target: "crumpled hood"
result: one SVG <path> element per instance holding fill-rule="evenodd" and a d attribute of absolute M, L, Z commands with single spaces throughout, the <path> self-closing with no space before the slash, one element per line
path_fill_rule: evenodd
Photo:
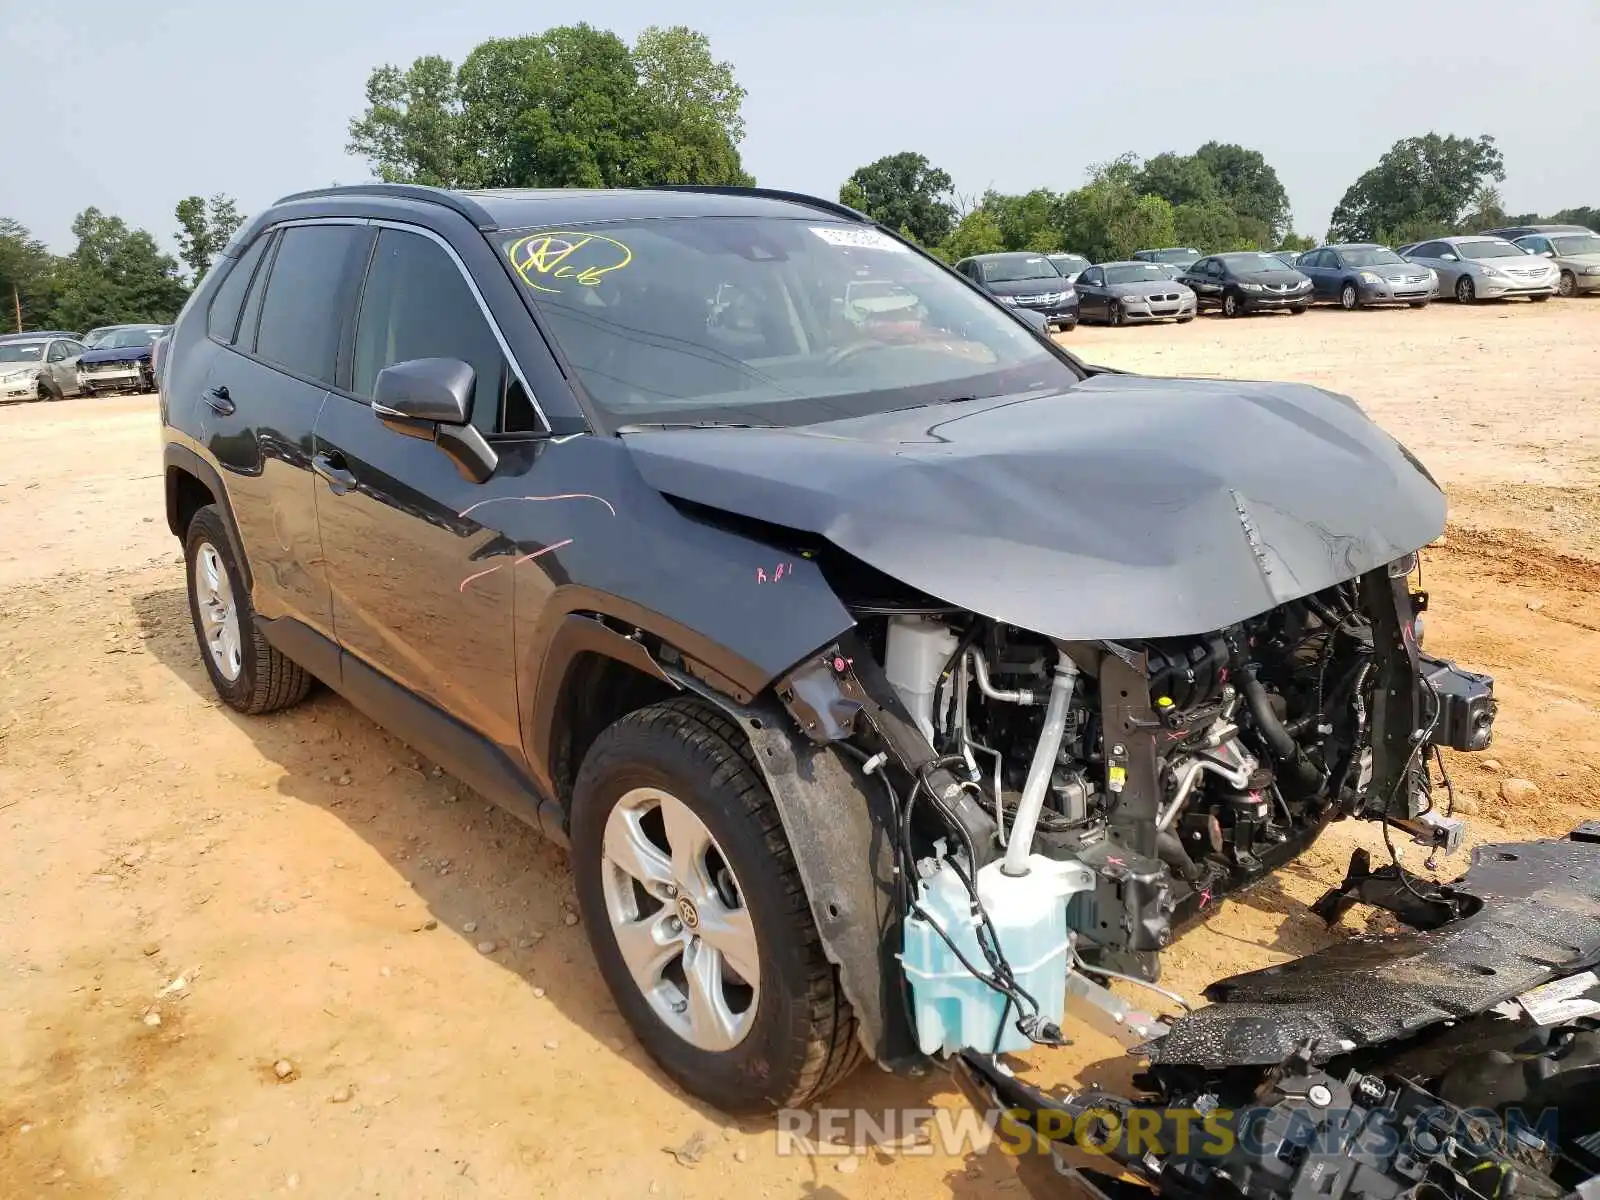
<path fill-rule="evenodd" d="M 819 536 L 890 576 L 945 602 L 1060 639 L 1117 639 L 1207 633 L 1355 576 L 1423 546 L 1443 531 L 1446 500 L 1421 465 L 1346 398 L 1304 385 L 1098 375 L 1063 393 L 985 399 L 786 429 L 687 429 L 629 433 L 625 440 L 644 480 L 665 494 Z"/>
<path fill-rule="evenodd" d="M 84 365 L 148 361 L 151 356 L 151 346 L 144 346 L 121 349 L 92 349 L 84 351 L 79 358 L 80 365 Z"/>

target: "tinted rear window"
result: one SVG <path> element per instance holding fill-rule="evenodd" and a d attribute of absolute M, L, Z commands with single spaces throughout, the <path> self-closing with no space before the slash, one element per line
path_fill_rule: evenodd
<path fill-rule="evenodd" d="M 228 343 L 234 342 L 246 290 L 270 238 L 264 235 L 258 238 L 231 267 L 214 296 L 208 318 L 208 333 L 212 338 Z"/>
<path fill-rule="evenodd" d="M 297 374 L 332 385 L 342 326 L 346 315 L 347 264 L 358 247 L 365 245 L 366 230 L 355 225 L 296 226 L 285 230 L 274 261 L 262 307 L 256 343 L 256 354 Z"/>

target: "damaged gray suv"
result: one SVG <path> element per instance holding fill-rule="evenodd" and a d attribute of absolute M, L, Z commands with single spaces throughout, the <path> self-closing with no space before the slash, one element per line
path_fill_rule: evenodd
<path fill-rule="evenodd" d="M 199 653 L 222 699 L 249 714 L 292 705 L 319 679 L 472 786 L 570 847 L 582 915 L 602 974 L 645 1047 L 684 1089 L 730 1112 L 811 1102 L 867 1056 L 891 1068 L 945 1060 L 977 1091 L 1006 1087 L 994 1054 L 1062 1042 L 1081 1019 L 1151 1042 L 1189 1081 L 1300 1052 L 1306 1039 L 1353 1051 L 1467 1014 L 1581 966 L 1600 946 L 1597 857 L 1582 839 L 1552 843 L 1575 895 L 1563 945 L 1535 959 L 1487 942 L 1472 953 L 1496 985 L 1444 996 L 1412 949 L 1410 995 L 1429 1015 L 1349 998 L 1385 968 L 1308 965 L 1322 983 L 1249 1003 L 1233 1027 L 1223 1002 L 1167 1027 L 1105 988 L 1112 977 L 1150 984 L 1175 933 L 1225 895 L 1292 861 L 1336 818 L 1369 818 L 1437 846 L 1460 837 L 1428 767 L 1441 748 L 1484 749 L 1496 714 L 1491 681 L 1424 652 L 1416 551 L 1442 532 L 1446 502 L 1424 467 L 1345 398 L 1303 385 L 1146 378 L 1084 365 L 970 282 L 853 210 L 802 195 L 722 189 L 460 193 L 375 184 L 288 196 L 244 228 L 176 323 L 162 391 L 168 521 L 184 545 Z M 1363 899 L 1448 932 L 1513 908 L 1358 863 L 1328 910 Z"/>

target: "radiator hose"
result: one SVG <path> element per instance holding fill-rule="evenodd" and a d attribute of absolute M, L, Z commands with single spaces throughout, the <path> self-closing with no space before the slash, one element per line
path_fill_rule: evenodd
<path fill-rule="evenodd" d="M 1323 785 L 1323 775 L 1308 758 L 1303 749 L 1293 738 L 1271 705 L 1267 692 L 1257 677 L 1254 666 L 1246 666 L 1240 676 L 1240 686 L 1257 728 L 1276 762 L 1296 791 L 1303 795 L 1315 794 Z"/>

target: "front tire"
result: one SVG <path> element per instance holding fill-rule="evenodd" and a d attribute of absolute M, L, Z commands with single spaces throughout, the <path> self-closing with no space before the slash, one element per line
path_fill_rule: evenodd
<path fill-rule="evenodd" d="M 1124 312 L 1120 301 L 1113 300 L 1108 304 L 1107 315 L 1107 322 L 1110 327 L 1121 327 L 1124 323 Z"/>
<path fill-rule="evenodd" d="M 185 554 L 191 615 L 203 664 L 219 697 L 237 711 L 255 716 L 288 707 L 305 698 L 313 682 L 311 675 L 264 640 L 255 625 L 253 607 L 234 556 L 221 510 L 213 503 L 197 510 L 185 534 Z"/>
<path fill-rule="evenodd" d="M 749 1116 L 809 1103 L 843 1079 L 862 1059 L 855 1018 L 824 955 L 806 894 L 775 804 L 747 753 L 739 727 L 703 701 L 679 698 L 631 712 L 600 734 L 584 758 L 572 796 L 571 846 L 580 909 L 600 970 L 626 1020 L 657 1064 L 684 1090 L 724 1112 Z"/>
<path fill-rule="evenodd" d="M 1548 300 L 1551 298 L 1551 294 L 1543 294 L 1531 295 L 1527 298 L 1532 302 L 1543 302 Z"/>
<path fill-rule="evenodd" d="M 1230 318 L 1238 317 L 1243 315 L 1244 307 L 1236 292 L 1228 291 L 1224 296 L 1221 307 L 1224 316 Z"/>
<path fill-rule="evenodd" d="M 1341 307 L 1348 311 L 1353 311 L 1360 306 L 1360 299 L 1359 292 L 1355 285 L 1347 282 L 1341 289 L 1340 298 Z"/>
<path fill-rule="evenodd" d="M 1558 285 L 1558 294 L 1564 298 L 1570 298 L 1576 295 L 1577 283 L 1575 274 L 1570 271 L 1562 271 Z"/>
<path fill-rule="evenodd" d="M 1470 277 L 1462 276 L 1457 282 L 1455 289 L 1455 296 L 1458 302 L 1464 304 L 1470 304 L 1476 301 L 1475 285 Z"/>
<path fill-rule="evenodd" d="M 1409 307 L 1416 309 L 1425 309 L 1430 301 L 1424 300 L 1422 301 L 1417 301 L 1409 302 Z"/>
<path fill-rule="evenodd" d="M 1291 315 L 1302 315 L 1308 310 L 1308 306 L 1303 305 L 1290 306 L 1289 311 Z"/>

